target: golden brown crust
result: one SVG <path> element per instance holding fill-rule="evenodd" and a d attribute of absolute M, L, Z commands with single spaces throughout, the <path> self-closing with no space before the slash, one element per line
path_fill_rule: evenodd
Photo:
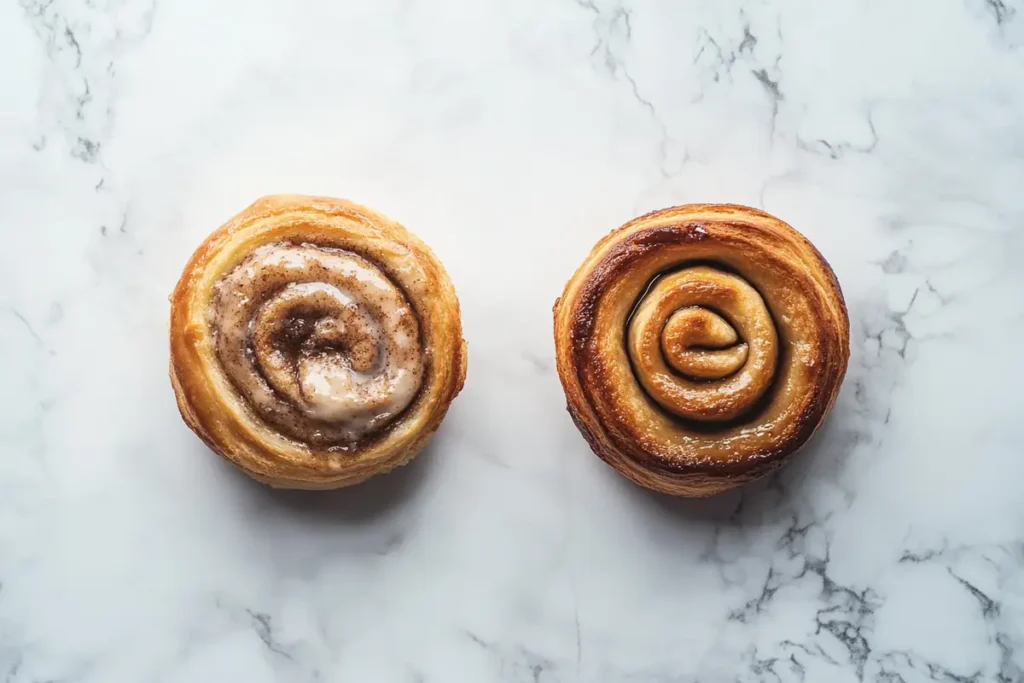
<path fill-rule="evenodd" d="M 763 211 L 736 205 L 687 205 L 657 211 L 635 219 L 600 240 L 566 286 L 553 311 L 557 364 L 572 418 L 595 453 L 623 475 L 648 488 L 675 495 L 708 496 L 759 478 L 780 466 L 811 437 L 835 402 L 849 358 L 849 320 L 838 281 L 820 253 L 792 227 Z"/>
<path fill-rule="evenodd" d="M 459 304 L 448 274 L 426 245 L 402 226 L 369 209 L 341 199 L 295 195 L 278 195 L 263 197 L 215 231 L 199 246 L 186 266 L 172 296 L 170 331 L 170 377 L 183 420 L 208 446 L 254 478 L 279 488 L 330 489 L 355 484 L 404 464 L 421 451 L 443 419 L 450 404 L 463 386 L 466 370 L 466 349 L 462 334 Z M 357 255 L 377 268 L 402 294 L 415 315 L 422 352 L 422 379 L 414 399 L 391 422 L 362 441 L 349 446 L 302 441 L 284 434 L 262 418 L 252 402 L 227 376 L 218 355 L 217 330 L 209 311 L 223 277 L 260 247 L 274 244 L 314 245 Z"/>

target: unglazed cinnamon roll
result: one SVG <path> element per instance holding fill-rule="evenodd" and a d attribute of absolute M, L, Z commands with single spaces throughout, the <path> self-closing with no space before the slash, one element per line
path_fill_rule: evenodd
<path fill-rule="evenodd" d="M 184 421 L 214 450 L 257 479 L 278 487 L 313 489 L 336 488 L 354 484 L 408 462 L 424 447 L 462 387 L 467 365 L 457 297 L 445 270 L 426 245 L 400 225 L 371 210 L 340 199 L 280 194 L 260 199 L 210 235 L 191 257 L 172 295 L 170 341 L 172 382 Z"/>
<path fill-rule="evenodd" d="M 675 495 L 708 496 L 761 477 L 783 464 L 817 429 L 835 401 L 846 370 L 849 353 L 849 319 L 837 280 L 821 254 L 792 227 L 763 211 L 736 205 L 688 205 L 657 211 L 631 221 L 602 239 L 570 280 L 554 309 L 557 365 L 573 419 L 595 453 L 626 477 L 648 488 Z"/>

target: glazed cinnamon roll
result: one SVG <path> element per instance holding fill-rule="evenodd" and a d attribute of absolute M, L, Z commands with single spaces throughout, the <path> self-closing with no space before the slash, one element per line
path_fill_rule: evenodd
<path fill-rule="evenodd" d="M 807 441 L 831 409 L 845 374 L 849 353 L 849 321 L 841 290 L 831 268 L 812 244 L 786 223 L 757 209 L 734 205 L 688 205 L 657 211 L 631 221 L 602 239 L 570 280 L 554 308 L 557 367 L 568 401 L 568 410 L 594 452 L 623 475 L 648 488 L 674 495 L 709 496 L 760 477 L 780 466 Z"/>
<path fill-rule="evenodd" d="M 445 270 L 426 245 L 400 225 L 371 210 L 340 199 L 279 194 L 260 199 L 209 236 L 191 257 L 172 295 L 170 339 L 172 382 L 184 421 L 215 451 L 256 479 L 282 488 L 327 489 L 354 484 L 408 462 L 424 447 L 463 385 L 467 363 L 458 300 Z"/>

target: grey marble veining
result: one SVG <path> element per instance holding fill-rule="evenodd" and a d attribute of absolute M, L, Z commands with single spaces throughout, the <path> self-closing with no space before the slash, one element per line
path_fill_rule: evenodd
<path fill-rule="evenodd" d="M 21 0 L 0 6 L 0 379 L 0 680 L 10 683 L 180 681 L 636 682 L 1024 681 L 1024 518 L 1020 341 L 1024 327 L 1024 4 L 1017 0 L 936 0 L 821 2 L 530 0 L 336 2 L 256 0 Z M 213 457 L 179 420 L 166 375 L 167 295 L 190 252 L 211 229 L 261 194 L 285 191 L 341 195 L 374 206 L 421 235 L 444 261 L 460 294 L 470 351 L 468 383 L 430 449 L 409 467 L 351 490 L 322 495 L 276 492 L 250 482 Z M 853 357 L 840 400 L 825 428 L 794 463 L 769 479 L 709 501 L 668 500 L 631 486 L 593 457 L 567 417 L 553 362 L 550 309 L 564 283 L 598 237 L 641 211 L 689 201 L 733 201 L 765 208 L 807 233 L 834 266 L 850 307 Z"/>

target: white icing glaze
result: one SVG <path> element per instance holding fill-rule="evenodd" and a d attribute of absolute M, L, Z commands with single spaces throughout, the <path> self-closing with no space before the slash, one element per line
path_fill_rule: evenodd
<path fill-rule="evenodd" d="M 424 363 L 417 319 L 403 293 L 373 264 L 354 253 L 314 245 L 274 244 L 260 247 L 218 282 L 208 321 L 215 333 L 217 354 L 225 372 L 258 415 L 285 434 L 316 445 L 347 447 L 387 425 L 414 400 L 422 381 Z"/>

